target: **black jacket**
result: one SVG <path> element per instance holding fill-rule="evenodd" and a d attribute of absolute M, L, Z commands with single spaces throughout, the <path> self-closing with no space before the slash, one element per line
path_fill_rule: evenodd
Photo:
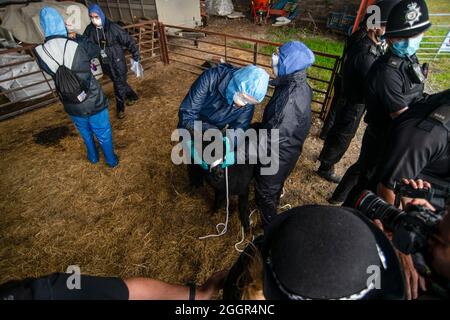
<path fill-rule="evenodd" d="M 61 36 L 54 36 L 46 38 L 44 45 L 49 54 L 60 64 L 62 64 L 64 48 L 67 42 L 66 50 L 64 58 L 64 62 L 65 66 L 74 71 L 81 81 L 82 81 L 89 87 L 87 98 L 81 103 L 75 104 L 62 101 L 65 110 L 69 115 L 76 116 L 87 116 L 95 114 L 101 111 L 108 106 L 108 101 L 102 90 L 101 86 L 92 74 L 90 66 L 90 60 L 99 55 L 99 48 L 84 37 L 78 37 L 74 40 Z M 39 67 L 54 78 L 58 65 L 44 51 L 41 44 L 34 49 Z"/>
<path fill-rule="evenodd" d="M 306 80 L 306 72 L 301 71 L 277 78 L 270 82 L 275 88 L 274 93 L 264 111 L 262 125 L 263 129 L 279 129 L 280 166 L 284 160 L 289 162 L 293 160 L 296 162 L 301 152 L 301 148 L 309 131 L 311 124 L 311 109 L 312 91 Z"/>
<path fill-rule="evenodd" d="M 126 64 L 124 48 L 128 49 L 132 53 L 132 58 L 136 61 L 140 61 L 139 49 L 133 37 L 121 27 L 115 23 L 105 18 L 105 23 L 103 28 L 96 28 L 92 23 L 87 26 L 85 30 L 84 35 L 97 45 L 99 49 L 104 49 L 109 59 L 112 79 L 117 79 L 122 77 L 127 74 L 127 66 Z"/>
<path fill-rule="evenodd" d="M 364 104 L 364 84 L 368 73 L 372 65 L 381 54 L 381 52 L 369 37 L 365 34 L 356 40 L 353 40 L 352 46 L 349 46 L 344 62 L 343 69 L 343 83 L 345 96 L 350 104 Z"/>
<path fill-rule="evenodd" d="M 270 83 L 276 87 L 274 93 L 264 112 L 261 128 L 268 130 L 268 148 L 277 142 L 276 137 L 270 134 L 271 129 L 278 129 L 279 137 L 278 136 L 279 158 L 275 156 L 275 160 L 278 158 L 278 170 L 273 174 L 262 174 L 262 168 L 272 167 L 275 170 L 274 163 L 267 165 L 261 165 L 256 175 L 256 200 L 264 218 L 268 222 L 275 217 L 280 194 L 285 181 L 294 168 L 301 154 L 304 142 L 309 132 L 311 124 L 311 111 L 312 91 L 306 80 L 306 75 L 305 71 L 300 71 L 295 73 L 279 77 Z M 272 153 L 266 151 L 266 155 Z M 265 146 L 260 144 L 263 149 Z"/>

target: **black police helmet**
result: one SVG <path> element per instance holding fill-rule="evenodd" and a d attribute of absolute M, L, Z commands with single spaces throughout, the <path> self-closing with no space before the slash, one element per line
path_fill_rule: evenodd
<path fill-rule="evenodd" d="M 404 299 L 404 277 L 395 251 L 383 232 L 359 212 L 350 208 L 312 205 L 294 208 L 278 216 L 271 224 L 266 231 L 261 252 L 264 262 L 264 296 L 268 299 L 288 299 L 295 300 L 318 299 L 350 299 L 354 300 L 365 299 Z M 372 281 L 375 270 L 379 271 L 380 287 Z"/>
<path fill-rule="evenodd" d="M 388 18 L 386 29 L 386 36 L 391 37 L 397 37 L 406 38 L 413 37 L 425 31 L 432 26 L 429 18 L 427 6 L 424 0 L 402 0 L 392 8 Z"/>
<path fill-rule="evenodd" d="M 386 25 L 388 20 L 389 15 L 394 6 L 400 2 L 400 0 L 381 0 L 374 4 L 377 5 L 380 7 L 380 12 L 381 16 L 380 18 L 380 22 L 382 25 Z"/>
<path fill-rule="evenodd" d="M 376 19 L 374 20 L 370 19 L 373 15 L 374 13 L 368 6 L 366 14 L 362 22 L 365 26 L 369 21 L 372 22 L 379 23 L 380 25 L 385 26 L 387 22 L 389 14 L 392 9 L 397 3 L 401 1 L 402 0 L 380 0 L 376 2 L 372 5 L 378 6 L 380 10 L 380 16 L 378 20 Z"/>

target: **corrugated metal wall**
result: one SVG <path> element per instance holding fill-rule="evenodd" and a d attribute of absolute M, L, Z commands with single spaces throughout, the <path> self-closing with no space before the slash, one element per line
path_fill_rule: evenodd
<path fill-rule="evenodd" d="M 99 4 L 107 16 L 109 18 L 114 21 L 135 22 L 142 18 L 149 19 L 157 19 L 157 11 L 156 7 L 155 0 L 104 0 L 102 1 L 84 1 L 88 4 L 95 3 Z"/>

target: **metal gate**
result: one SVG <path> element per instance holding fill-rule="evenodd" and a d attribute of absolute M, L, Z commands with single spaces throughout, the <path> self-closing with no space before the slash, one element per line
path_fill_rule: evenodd
<path fill-rule="evenodd" d="M 417 53 L 418 57 L 422 60 L 435 60 L 441 58 L 450 59 L 450 13 L 433 13 L 428 15 L 434 20 L 438 20 L 438 22 L 433 24 L 431 28 L 425 33 L 424 38 Z"/>
<path fill-rule="evenodd" d="M 271 58 L 270 52 L 283 44 L 262 40 L 217 32 L 186 28 L 178 26 L 169 25 L 165 25 L 170 31 L 167 37 L 168 61 L 176 64 L 177 68 L 198 74 L 208 67 L 204 65 L 206 61 L 219 58 L 226 62 L 240 66 L 251 64 L 257 65 L 263 67 L 273 77 L 272 69 L 270 64 Z M 330 105 L 333 92 L 333 85 L 335 77 L 341 61 L 341 57 L 321 52 L 314 52 L 316 59 L 315 64 L 310 67 L 308 71 L 308 79 L 313 91 L 313 112 L 318 113 L 323 118 L 326 114 Z"/>
<path fill-rule="evenodd" d="M 51 78 L 37 67 L 36 60 L 33 51 L 36 45 L 27 45 L 27 46 L 4 50 L 0 51 L 0 58 L 14 62 L 0 65 L 0 121 L 4 120 L 29 111 L 57 102 L 58 98 Z M 160 35 L 164 33 L 161 24 L 157 21 L 148 21 L 123 27 L 135 38 L 140 50 L 141 56 L 141 62 L 144 68 L 148 68 L 155 60 L 160 59 L 165 62 L 165 42 L 160 40 Z M 105 84 L 111 81 L 103 77 L 101 83 Z M 129 52 L 126 56 L 127 63 L 129 63 Z M 32 94 L 27 94 L 27 91 L 36 92 Z"/>
<path fill-rule="evenodd" d="M 123 27 L 137 40 L 141 55 L 141 62 L 145 68 L 149 68 L 152 63 L 159 60 L 166 64 L 173 62 L 177 68 L 190 72 L 199 73 L 206 68 L 203 63 L 214 58 L 221 58 L 225 61 L 240 66 L 251 64 L 259 65 L 272 74 L 272 69 L 270 64 L 271 54 L 267 52 L 282 44 L 268 41 L 215 32 L 165 25 L 155 20 L 151 20 Z M 56 102 L 58 98 L 51 78 L 39 69 L 34 68 L 35 70 L 31 72 L 20 70 L 17 75 L 11 72 L 11 76 L 0 78 L 0 85 L 15 82 L 15 87 L 0 91 L 0 121 Z M 313 91 L 313 111 L 324 117 L 328 110 L 332 99 L 333 91 L 333 82 L 341 61 L 339 56 L 315 51 L 316 63 L 308 70 L 308 79 Z M 22 47 L 0 51 L 0 57 L 7 55 L 20 55 L 24 59 L 0 66 L 0 74 L 5 74 L 4 69 L 15 67 L 14 71 L 26 63 L 35 62 L 35 57 L 32 50 L 36 45 Z M 16 92 L 22 92 L 28 88 L 39 86 L 45 85 L 45 89 L 34 95 L 9 100 Z M 29 81 L 24 85 L 17 79 L 29 79 L 37 74 L 41 75 L 39 81 Z M 166 34 L 166 28 L 179 31 L 168 36 Z M 192 38 L 193 34 L 197 36 L 200 31 L 207 38 Z M 102 84 L 109 83 L 109 79 L 103 79 Z M 126 54 L 127 62 L 130 55 Z"/>

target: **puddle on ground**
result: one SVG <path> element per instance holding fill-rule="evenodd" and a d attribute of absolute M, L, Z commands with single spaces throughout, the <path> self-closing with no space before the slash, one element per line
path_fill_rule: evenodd
<path fill-rule="evenodd" d="M 50 146 L 58 144 L 60 140 L 72 135 L 71 129 L 67 126 L 57 126 L 59 127 L 48 128 L 38 133 L 33 135 L 35 143 L 46 146 Z"/>

